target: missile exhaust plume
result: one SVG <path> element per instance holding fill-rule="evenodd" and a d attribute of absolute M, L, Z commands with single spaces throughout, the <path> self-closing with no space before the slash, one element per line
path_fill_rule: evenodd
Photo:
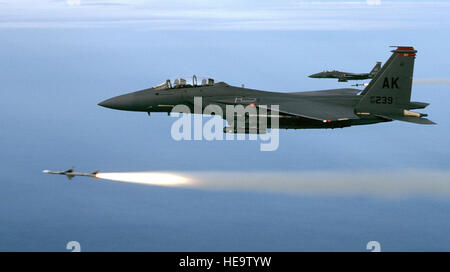
<path fill-rule="evenodd" d="M 164 186 L 187 186 L 189 183 L 189 179 L 180 175 L 175 174 L 171 173 L 155 172 L 116 172 L 104 173 L 100 172 L 95 174 L 95 178 L 116 181 L 134 183 L 149 185 Z"/>
<path fill-rule="evenodd" d="M 310 196 L 337 196 L 366 195 L 382 197 L 403 197 L 413 195 L 430 196 L 450 196 L 450 172 L 433 170 L 399 170 L 395 171 L 387 171 L 383 173 L 371 171 L 353 172 L 332 171 L 318 172 L 277 172 L 218 172 L 213 171 L 203 172 L 135 172 L 96 173 L 95 177 L 101 179 L 157 186 L 166 186 L 218 191 L 244 191 L 277 193 Z"/>

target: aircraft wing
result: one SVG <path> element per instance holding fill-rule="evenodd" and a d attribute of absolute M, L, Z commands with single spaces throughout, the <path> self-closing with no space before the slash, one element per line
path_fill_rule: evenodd
<path fill-rule="evenodd" d="M 284 100 L 270 98 L 272 99 L 263 99 L 259 101 L 257 107 L 270 109 L 270 105 L 279 105 L 279 112 L 283 114 L 302 117 L 305 118 L 322 121 L 333 121 L 351 119 L 360 119 L 356 114 L 355 116 L 353 107 L 348 107 L 341 105 L 313 101 L 308 99 L 296 99 Z M 217 104 L 225 111 L 225 106 L 235 104 L 234 97 L 231 97 L 227 99 L 210 99 L 206 98 L 205 102 L 209 104 Z"/>
<path fill-rule="evenodd" d="M 268 103 L 269 104 L 279 105 L 279 112 L 285 114 L 307 118 L 315 120 L 324 121 L 334 121 L 352 119 L 359 119 L 358 115 L 355 115 L 353 107 L 348 107 L 341 105 L 312 101 L 304 99 L 299 100 L 287 101 L 280 101 L 276 102 Z M 264 108 L 268 109 L 271 106 L 266 106 L 258 105 L 258 107 Z"/>

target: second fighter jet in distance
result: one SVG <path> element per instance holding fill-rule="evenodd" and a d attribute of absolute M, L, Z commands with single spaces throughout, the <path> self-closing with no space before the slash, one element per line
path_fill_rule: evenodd
<path fill-rule="evenodd" d="M 337 71 L 336 70 L 330 71 L 324 71 L 319 73 L 313 74 L 308 77 L 312 78 L 331 78 L 338 79 L 338 82 L 346 82 L 349 80 L 359 80 L 370 79 L 374 77 L 380 71 L 381 67 L 381 62 L 377 62 L 377 63 L 371 71 L 370 73 L 353 73 Z"/>

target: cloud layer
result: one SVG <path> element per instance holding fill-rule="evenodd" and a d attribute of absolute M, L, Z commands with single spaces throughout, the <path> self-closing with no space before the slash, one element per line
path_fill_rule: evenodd
<path fill-rule="evenodd" d="M 18 0 L 9 2 L 0 2 L 0 27 L 7 28 L 43 28 L 98 27 L 136 26 L 154 30 L 363 30 L 433 28 L 435 27 L 446 28 L 450 26 L 450 2 L 388 2 L 376 0 L 364 1 L 271 1 L 206 1 L 202 0 L 185 2 L 186 1 L 104 0 L 72 0 L 58 1 L 42 0 L 38 1 L 24 0 Z"/>
<path fill-rule="evenodd" d="M 414 79 L 413 82 L 416 85 L 449 85 L 450 83 L 450 78 L 429 78 L 427 79 Z"/>

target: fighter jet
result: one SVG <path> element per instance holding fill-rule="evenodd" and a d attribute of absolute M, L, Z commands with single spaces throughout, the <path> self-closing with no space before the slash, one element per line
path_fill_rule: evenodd
<path fill-rule="evenodd" d="M 193 112 L 195 108 L 195 97 L 202 97 L 201 110 L 210 105 L 217 105 L 226 111 L 227 106 L 247 106 L 255 108 L 258 112 L 258 118 L 266 117 L 273 114 L 279 117 L 278 128 L 293 129 L 324 128 L 340 128 L 358 125 L 372 124 L 396 120 L 420 124 L 433 124 L 435 123 L 425 118 L 426 114 L 410 111 L 414 109 L 421 109 L 427 107 L 428 103 L 410 101 L 412 84 L 414 62 L 417 50 L 410 46 L 396 46 L 388 60 L 370 82 L 363 90 L 351 88 L 332 89 L 315 91 L 282 93 L 258 90 L 232 86 L 222 82 L 215 83 L 212 79 L 204 80 L 198 85 L 195 75 L 191 84 L 186 84 L 186 79 L 175 80 L 174 85 L 168 80 L 161 84 L 151 88 L 114 97 L 99 103 L 100 106 L 118 110 L 145 112 L 171 112 L 175 105 L 184 104 Z M 230 127 L 225 127 L 223 132 L 230 133 L 238 132 L 237 122 L 226 119 Z M 259 129 L 256 133 L 266 133 L 265 128 L 273 128 L 270 122 L 267 127 Z M 251 133 L 247 128 L 244 133 Z M 279 105 L 277 109 L 272 105 Z"/>
<path fill-rule="evenodd" d="M 330 71 L 324 71 L 319 73 L 313 74 L 308 77 L 312 78 L 338 78 L 338 82 L 346 82 L 349 80 L 360 80 L 373 78 L 380 70 L 381 68 L 381 62 L 377 62 L 375 66 L 373 68 L 370 73 L 353 73 L 337 71 L 336 70 Z"/>
<path fill-rule="evenodd" d="M 49 174 L 53 174 L 64 175 L 70 180 L 75 176 L 81 176 L 94 177 L 94 179 L 99 172 L 100 171 L 97 171 L 90 173 L 74 172 L 74 167 L 71 168 L 65 171 L 46 170 L 43 170 L 43 173 Z"/>

